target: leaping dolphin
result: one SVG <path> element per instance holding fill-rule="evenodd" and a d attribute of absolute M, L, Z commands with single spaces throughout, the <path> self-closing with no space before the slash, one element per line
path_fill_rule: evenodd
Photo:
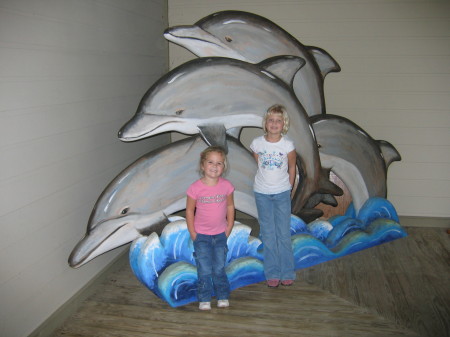
<path fill-rule="evenodd" d="M 219 56 L 233 58 L 252 63 L 258 63 L 273 56 L 284 55 L 292 55 L 301 57 L 306 61 L 305 65 L 295 76 L 293 88 L 298 98 L 304 107 L 308 115 L 312 115 L 325 113 L 324 78 L 329 72 L 340 72 L 340 66 L 325 50 L 315 47 L 305 46 L 283 29 L 271 21 L 256 14 L 240 11 L 221 11 L 207 16 L 192 25 L 187 25 L 170 27 L 163 33 L 166 39 L 187 49 L 198 57 Z"/>
<path fill-rule="evenodd" d="M 165 132 L 175 131 L 187 134 L 195 134 L 200 133 L 207 143 L 227 147 L 224 143 L 225 132 L 244 127 L 261 127 L 263 116 L 269 107 L 275 104 L 283 104 L 289 113 L 291 125 L 288 135 L 294 141 L 298 155 L 301 160 L 302 179 L 293 198 L 293 212 L 299 214 L 308 198 L 317 191 L 334 195 L 343 193 L 339 187 L 330 182 L 322 170 L 316 142 L 313 131 L 306 113 L 292 90 L 292 81 L 296 72 L 305 63 L 301 58 L 292 56 L 281 56 L 266 60 L 256 65 L 234 59 L 218 57 L 193 59 L 174 69 L 158 80 L 147 92 L 142 99 L 135 115 L 119 132 L 119 138 L 124 141 L 133 141 Z"/>
<path fill-rule="evenodd" d="M 322 166 L 332 171 L 342 180 L 349 190 L 353 200 L 354 207 L 357 213 L 369 197 L 387 197 L 387 171 L 390 164 L 394 161 L 401 161 L 401 156 L 393 145 L 385 141 L 379 141 L 375 140 L 357 125 L 344 117 L 328 114 L 326 115 L 312 116 L 310 120 L 315 133 L 319 149 Z"/>
<path fill-rule="evenodd" d="M 137 160 L 119 174 L 105 189 L 97 201 L 89 219 L 86 235 L 74 248 L 69 258 L 69 266 L 74 267 L 79 267 L 101 254 L 130 242 L 143 235 L 148 235 L 152 232 L 158 232 L 168 222 L 166 216 L 186 208 L 186 191 L 189 185 L 199 178 L 197 170 L 201 151 L 207 147 L 203 140 L 199 136 L 186 139 L 173 143 L 151 152 Z M 229 156 L 230 168 L 227 178 L 235 185 L 234 197 L 237 210 L 257 218 L 257 213 L 253 191 L 253 177 L 256 171 L 256 164 L 250 152 L 233 139 L 228 139 L 230 150 Z"/>

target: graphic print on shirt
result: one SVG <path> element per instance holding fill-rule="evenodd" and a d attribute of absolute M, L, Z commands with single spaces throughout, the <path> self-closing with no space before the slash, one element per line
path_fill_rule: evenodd
<path fill-rule="evenodd" d="M 273 151 L 270 153 L 265 150 L 264 152 L 258 152 L 258 155 L 261 159 L 261 168 L 268 170 L 270 170 L 281 169 L 283 162 L 284 154 L 278 151 Z"/>
<path fill-rule="evenodd" d="M 218 195 L 212 196 L 207 196 L 199 197 L 197 201 L 199 203 L 207 204 L 216 203 L 220 203 L 225 201 L 227 196 L 224 194 L 220 195 L 219 193 Z"/>

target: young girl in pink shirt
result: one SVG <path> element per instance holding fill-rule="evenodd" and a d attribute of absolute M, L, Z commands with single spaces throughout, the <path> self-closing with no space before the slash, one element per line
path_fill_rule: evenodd
<path fill-rule="evenodd" d="M 194 255 L 197 267 L 198 278 L 197 289 L 200 310 L 210 310 L 212 293 L 214 289 L 218 302 L 217 307 L 229 307 L 230 284 L 225 271 L 225 266 L 228 249 L 227 244 L 227 239 L 233 227 L 235 210 L 233 197 L 234 187 L 228 180 L 221 177 L 227 170 L 227 160 L 224 149 L 214 146 L 206 149 L 200 154 L 200 170 L 202 177 L 189 186 L 187 193 L 186 216 L 187 225 L 194 245 Z"/>

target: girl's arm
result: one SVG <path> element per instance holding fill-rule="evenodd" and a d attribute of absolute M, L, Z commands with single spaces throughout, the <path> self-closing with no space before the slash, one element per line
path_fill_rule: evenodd
<path fill-rule="evenodd" d="M 230 234 L 234 225 L 235 215 L 234 195 L 234 193 L 232 193 L 227 196 L 227 224 L 226 235 L 228 238 Z"/>
<path fill-rule="evenodd" d="M 194 214 L 195 210 L 196 200 L 188 196 L 187 195 L 186 208 L 186 219 L 187 225 L 192 241 L 195 241 L 197 234 L 195 231 L 194 224 Z"/>
<path fill-rule="evenodd" d="M 252 151 L 253 156 L 255 159 L 258 164 L 258 158 L 259 158 L 257 153 L 253 152 Z"/>
<path fill-rule="evenodd" d="M 289 152 L 288 155 L 288 167 L 289 181 L 291 185 L 292 188 L 294 185 L 296 174 L 296 153 L 294 149 L 293 151 Z"/>

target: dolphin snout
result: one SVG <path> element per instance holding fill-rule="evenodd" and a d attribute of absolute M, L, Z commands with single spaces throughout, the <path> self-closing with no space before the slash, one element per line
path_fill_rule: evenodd
<path fill-rule="evenodd" d="M 119 139 L 125 142 L 130 142 L 167 132 L 179 132 L 187 134 L 198 134 L 197 121 L 179 116 L 174 116 L 151 114 L 144 113 L 146 114 L 137 114 L 121 128 L 118 134 Z"/>
<path fill-rule="evenodd" d="M 137 114 L 121 128 L 118 133 L 118 138 L 125 142 L 130 142 L 145 138 L 157 133 L 153 132 L 164 124 L 164 116 L 158 116 L 146 114 Z"/>
<path fill-rule="evenodd" d="M 188 49 L 196 55 L 200 57 L 207 55 L 213 56 L 218 55 L 245 61 L 246 58 L 217 37 L 197 26 L 189 26 L 176 26 L 167 28 L 164 32 L 164 36 L 167 40 L 184 47 Z"/>
<path fill-rule="evenodd" d="M 172 36 L 178 38 L 184 38 L 203 39 L 208 37 L 211 38 L 212 36 L 199 27 L 198 26 L 186 25 L 182 25 L 178 26 L 172 27 L 167 28 L 164 32 L 164 37 L 168 39 Z"/>

